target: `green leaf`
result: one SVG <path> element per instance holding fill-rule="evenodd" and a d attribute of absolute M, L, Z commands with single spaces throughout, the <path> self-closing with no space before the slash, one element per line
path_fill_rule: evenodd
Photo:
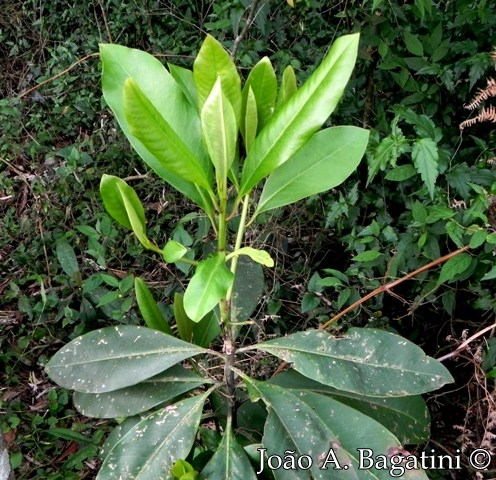
<path fill-rule="evenodd" d="M 178 329 L 179 337 L 183 340 L 190 342 L 192 341 L 193 329 L 194 322 L 188 317 L 185 311 L 184 306 L 184 296 L 179 293 L 175 293 L 173 307 L 176 324 Z"/>
<path fill-rule="evenodd" d="M 242 133 L 246 151 L 248 153 L 256 137 L 258 127 L 257 110 L 256 100 L 251 88 L 249 88 L 246 100 L 245 111 L 243 118 Z"/>
<path fill-rule="evenodd" d="M 239 479 L 256 480 L 257 478 L 248 457 L 243 449 L 238 443 L 231 428 L 228 427 L 225 431 L 220 444 L 212 457 L 201 472 L 202 477 L 206 480 L 228 480 Z"/>
<path fill-rule="evenodd" d="M 252 347 L 272 354 L 293 365 L 294 369 L 304 375 L 321 383 L 338 389 L 363 395 L 378 396 L 403 396 L 423 393 L 436 389 L 453 380 L 447 369 L 439 362 L 426 356 L 418 346 L 400 336 L 390 332 L 371 329 L 352 328 L 342 337 L 335 337 L 322 330 L 310 330 L 290 335 L 286 337 L 262 343 Z"/>
<path fill-rule="evenodd" d="M 215 168 L 218 188 L 221 192 L 225 187 L 225 183 L 227 178 L 227 174 L 235 158 L 237 137 L 237 131 L 235 113 L 229 101 L 222 91 L 221 80 L 219 77 L 204 103 L 201 114 L 202 127 L 205 140 L 210 157 Z"/>
<path fill-rule="evenodd" d="M 403 32 L 406 47 L 408 51 L 414 55 L 421 57 L 423 56 L 423 46 L 417 35 L 412 34 L 406 31 Z"/>
<path fill-rule="evenodd" d="M 100 185 L 100 194 L 107 212 L 119 223 L 123 226 L 133 231 L 137 238 L 144 247 L 153 251 L 161 253 L 161 250 L 148 239 L 146 235 L 146 223 L 144 209 L 134 189 L 128 185 L 125 181 L 115 176 L 103 174 Z"/>
<path fill-rule="evenodd" d="M 47 364 L 46 370 L 51 379 L 63 387 L 87 393 L 103 393 L 134 385 L 163 371 L 183 360 L 205 351 L 201 348 L 155 330 L 131 325 L 123 325 L 99 329 L 78 337 L 59 350 Z"/>
<path fill-rule="evenodd" d="M 409 165 L 402 165 L 394 168 L 386 174 L 385 178 L 386 180 L 399 182 L 404 181 L 412 177 L 417 174 L 416 170 L 413 166 L 408 164 Z"/>
<path fill-rule="evenodd" d="M 340 184 L 355 171 L 365 151 L 368 142 L 369 132 L 361 128 L 349 126 L 342 126 L 327 129 L 317 133 L 292 157 L 285 163 L 276 169 L 269 177 L 262 192 L 256 211 L 258 213 L 292 203 L 312 195 L 326 191 Z"/>
<path fill-rule="evenodd" d="M 56 251 L 57 259 L 61 267 L 65 274 L 69 276 L 73 281 L 80 272 L 80 270 L 76 255 L 73 248 L 67 241 L 63 236 L 56 241 Z"/>
<path fill-rule="evenodd" d="M 213 340 L 214 340 L 220 335 L 221 331 L 220 325 L 214 312 L 210 312 L 197 323 L 190 320 L 192 326 L 193 338 L 193 343 L 201 347 L 208 348 Z"/>
<path fill-rule="evenodd" d="M 301 311 L 302 313 L 306 313 L 318 307 L 320 303 L 320 301 L 319 297 L 318 297 L 312 293 L 305 293 L 302 299 L 301 306 Z"/>
<path fill-rule="evenodd" d="M 256 112 L 256 127 L 255 131 L 261 131 L 273 115 L 277 92 L 277 79 L 272 65 L 268 57 L 263 57 L 252 69 L 249 74 L 242 91 L 242 102 L 243 108 L 241 130 L 243 131 L 247 130 L 247 123 L 246 119 L 250 118 L 249 110 Z M 251 89 L 256 105 L 256 109 L 253 108 L 249 109 L 249 93 Z"/>
<path fill-rule="evenodd" d="M 186 458 L 194 444 L 204 403 L 209 392 L 201 395 L 183 400 L 159 410 L 148 416 L 133 427 L 116 443 L 107 455 L 97 476 L 97 480 L 119 480 L 123 478 L 136 479 L 171 479 L 171 470 L 176 460 Z"/>
<path fill-rule="evenodd" d="M 480 247 L 481 245 L 485 243 L 487 235 L 487 231 L 484 229 L 477 229 L 472 235 L 470 239 L 470 247 L 473 249 Z"/>
<path fill-rule="evenodd" d="M 481 280 L 482 281 L 492 280 L 496 278 L 496 266 L 493 266 L 491 270 L 484 275 Z"/>
<path fill-rule="evenodd" d="M 172 64 L 168 63 L 168 67 L 171 75 L 177 83 L 188 100 L 195 110 L 199 109 L 198 108 L 198 102 L 196 86 L 194 82 L 193 73 L 191 70 Z"/>
<path fill-rule="evenodd" d="M 358 254 L 353 257 L 352 260 L 356 262 L 370 262 L 375 260 L 383 255 L 384 254 L 376 250 L 369 250 L 371 251 L 366 251 Z"/>
<path fill-rule="evenodd" d="M 108 418 L 129 417 L 146 411 L 156 406 L 170 401 L 186 392 L 198 387 L 203 384 L 212 382 L 179 365 L 176 365 L 167 370 L 136 385 L 105 393 L 90 393 L 74 392 L 74 405 L 83 415 L 96 418 Z"/>
<path fill-rule="evenodd" d="M 276 469 L 272 471 L 275 479 L 313 479 L 320 480 L 333 479 L 387 480 L 391 478 L 389 469 L 361 469 L 357 448 L 369 448 L 375 455 L 387 455 L 394 448 L 401 450 L 402 446 L 398 439 L 383 426 L 371 418 L 352 408 L 330 397 L 302 390 L 290 390 L 266 383 L 245 379 L 245 382 L 250 382 L 253 390 L 257 392 L 268 407 L 268 415 L 262 441 L 266 456 L 279 455 L 284 458 L 286 451 L 291 451 L 296 458 L 305 455 L 309 456 L 308 463 L 312 464 L 308 470 Z M 401 478 L 410 479 L 427 479 L 426 473 L 420 471 L 406 470 Z"/>
<path fill-rule="evenodd" d="M 467 270 L 470 266 L 472 262 L 472 258 L 470 254 L 466 253 L 460 253 L 443 264 L 438 281 L 438 285 L 439 284 L 456 280 L 458 276 Z"/>
<path fill-rule="evenodd" d="M 294 70 L 292 66 L 288 65 L 285 69 L 283 73 L 280 90 L 277 97 L 276 106 L 276 110 L 279 110 L 294 94 L 297 90 L 297 82 Z"/>
<path fill-rule="evenodd" d="M 202 140 L 200 120 L 197 108 L 191 106 L 184 94 L 181 87 L 177 84 L 158 59 L 142 51 L 117 45 L 100 44 L 100 57 L 103 63 L 102 86 L 105 100 L 112 110 L 118 121 L 120 126 L 134 148 L 142 158 L 159 176 L 208 212 L 214 212 L 210 202 L 205 199 L 189 179 L 187 181 L 171 172 L 132 135 L 128 122 L 124 113 L 124 83 L 128 78 L 133 77 L 141 90 L 165 120 L 185 143 L 196 158 L 200 159 L 205 170 L 212 167 Z"/>
<path fill-rule="evenodd" d="M 429 192 L 431 199 L 434 199 L 436 179 L 438 175 L 438 158 L 439 160 L 437 144 L 431 138 L 420 138 L 415 141 L 412 150 L 412 157 L 415 168 L 420 175 L 426 186 Z"/>
<path fill-rule="evenodd" d="M 359 34 L 354 34 L 341 37 L 333 45 L 329 53 L 303 86 L 286 102 L 257 137 L 246 159 L 243 168 L 239 197 L 244 196 L 263 178 L 285 162 L 300 149 L 323 124 L 333 111 L 342 95 L 354 67 L 358 46 Z"/>
<path fill-rule="evenodd" d="M 188 317 L 195 322 L 198 322 L 218 304 L 225 296 L 234 279 L 234 275 L 227 268 L 225 261 L 225 254 L 217 254 L 199 263 L 194 274 L 189 283 L 184 296 L 184 305 L 185 311 Z"/>
<path fill-rule="evenodd" d="M 429 439 L 430 433 L 430 414 L 425 402 L 420 395 L 400 397 L 383 398 L 379 397 L 366 397 L 349 392 L 341 391 L 317 382 L 306 377 L 293 370 L 289 370 L 277 375 L 271 379 L 270 383 L 289 389 L 303 389 L 331 397 L 361 412 L 377 421 L 395 435 L 403 445 L 423 443 Z"/>
<path fill-rule="evenodd" d="M 209 35 L 207 35 L 194 62 L 193 71 L 193 75 L 198 93 L 199 111 L 202 111 L 203 106 L 210 94 L 219 77 L 221 81 L 222 90 L 232 106 L 236 117 L 236 126 L 239 127 L 241 120 L 241 81 L 235 65 L 229 55 L 219 42 Z"/>
<path fill-rule="evenodd" d="M 274 261 L 268 252 L 264 250 L 256 249 L 252 247 L 243 247 L 237 250 L 236 250 L 227 256 L 227 259 L 237 256 L 244 255 L 250 257 L 254 261 L 258 263 L 267 267 L 274 267 Z"/>
<path fill-rule="evenodd" d="M 164 260 L 168 263 L 174 263 L 180 261 L 188 251 L 187 248 L 180 243 L 174 240 L 169 240 L 164 247 L 162 253 Z"/>
<path fill-rule="evenodd" d="M 249 257 L 241 256 L 238 261 L 232 292 L 231 303 L 231 322 L 242 322 L 248 320 L 257 307 L 264 290 L 265 284 L 263 269 L 260 264 L 253 261 Z"/>
<path fill-rule="evenodd" d="M 166 169 L 184 180 L 192 182 L 211 192 L 210 182 L 201 162 L 195 157 L 180 137 L 141 90 L 134 78 L 128 78 L 124 83 L 124 112 L 131 131 L 132 135 L 138 139 L 151 155 L 155 157 Z"/>
<path fill-rule="evenodd" d="M 140 312 L 148 328 L 157 330 L 170 335 L 173 335 L 172 331 L 170 326 L 162 314 L 145 282 L 141 278 L 136 277 L 134 282 L 136 299 Z"/>

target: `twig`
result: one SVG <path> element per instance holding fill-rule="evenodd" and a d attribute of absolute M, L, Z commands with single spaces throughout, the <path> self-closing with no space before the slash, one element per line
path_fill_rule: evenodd
<path fill-rule="evenodd" d="M 390 289 L 411 278 L 435 266 L 440 264 L 469 249 L 469 246 L 465 246 L 438 259 L 394 281 L 379 287 L 348 307 L 332 318 L 327 322 L 318 328 L 323 330 L 343 316 L 371 298 L 381 293 L 386 292 L 392 294 Z M 454 355 L 462 349 L 465 348 L 469 341 L 477 337 L 475 336 L 469 339 L 465 342 L 454 352 L 438 359 L 440 361 Z M 274 376 L 283 371 L 289 363 L 282 360 L 273 375 Z M 480 332 L 478 335 L 484 334 L 487 330 L 496 326 L 496 324 Z"/>
<path fill-rule="evenodd" d="M 442 356 L 436 359 L 439 361 L 443 361 L 447 359 L 451 358 L 457 355 L 467 348 L 471 342 L 481 336 L 488 331 L 492 329 L 496 328 L 496 322 L 480 331 L 470 337 L 457 347 L 454 351 Z"/>
<path fill-rule="evenodd" d="M 231 58 L 234 60 L 236 56 L 239 46 L 252 24 L 255 17 L 255 12 L 260 0 L 252 0 L 252 2 L 246 22 L 242 30 L 235 39 L 233 45 L 231 53 Z"/>
<path fill-rule="evenodd" d="M 89 58 L 99 56 L 99 52 L 95 52 L 84 57 L 78 60 L 66 69 L 50 78 L 23 92 L 18 97 L 21 98 L 36 90 L 42 86 L 52 81 L 65 74 L 74 68 L 81 63 L 85 61 Z"/>
<path fill-rule="evenodd" d="M 457 255 L 469 249 L 468 245 L 437 259 L 406 275 L 394 281 L 384 285 L 382 285 L 359 300 L 355 302 L 350 306 L 340 312 L 318 328 L 325 329 L 331 324 L 338 320 L 347 313 L 353 310 L 360 305 L 377 295 L 386 292 L 391 293 L 390 290 L 405 281 L 414 277 L 419 274 L 432 268 L 433 267 L 445 262 Z"/>

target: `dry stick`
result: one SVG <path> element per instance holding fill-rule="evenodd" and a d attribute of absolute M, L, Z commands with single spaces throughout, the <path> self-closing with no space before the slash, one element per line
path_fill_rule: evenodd
<path fill-rule="evenodd" d="M 384 285 L 382 285 L 336 315 L 327 322 L 319 327 L 321 329 L 325 329 L 331 324 L 338 320 L 343 316 L 371 298 L 381 293 L 386 292 L 391 293 L 390 290 L 405 281 L 414 277 L 419 274 L 432 268 L 433 267 L 445 262 L 457 255 L 469 249 L 469 245 L 457 250 L 437 259 L 402 277 L 394 281 Z"/>
<path fill-rule="evenodd" d="M 319 329 L 325 329 L 331 324 L 338 320 L 343 316 L 371 298 L 381 293 L 386 292 L 392 294 L 391 289 L 405 281 L 414 277 L 419 274 L 432 268 L 433 267 L 445 262 L 462 252 L 467 251 L 470 247 L 466 246 L 457 250 L 437 259 L 410 273 L 409 273 L 401 278 L 379 287 L 348 307 L 332 318 L 327 322 L 319 327 Z M 288 364 L 287 362 L 283 361 L 279 365 L 273 375 L 274 376 L 281 372 Z M 487 330 L 483 330 L 480 334 L 484 333 Z M 458 348 L 460 349 L 464 343 Z M 455 354 L 456 351 L 452 353 Z"/>
<path fill-rule="evenodd" d="M 457 355 L 467 348 L 472 341 L 481 336 L 488 331 L 496 328 L 496 323 L 489 326 L 478 332 L 470 337 L 457 347 L 454 351 L 447 354 L 436 359 L 439 361 L 443 361 Z"/>
<path fill-rule="evenodd" d="M 239 46 L 249 29 L 255 17 L 255 12 L 260 0 L 253 0 L 250 9 L 246 22 L 244 27 L 240 33 L 234 41 L 230 57 L 234 60 L 236 56 Z"/>
<path fill-rule="evenodd" d="M 71 70 L 79 64 L 85 61 L 89 58 L 99 56 L 99 52 L 95 52 L 84 57 L 78 60 L 66 69 L 50 78 L 25 91 L 18 96 L 21 98 L 36 90 L 42 86 L 52 81 L 65 74 Z"/>

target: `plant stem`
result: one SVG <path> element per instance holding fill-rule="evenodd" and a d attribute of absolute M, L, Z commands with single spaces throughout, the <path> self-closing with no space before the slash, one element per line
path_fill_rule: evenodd
<path fill-rule="evenodd" d="M 246 195 L 243 199 L 243 206 L 239 223 L 234 251 L 239 250 L 241 246 L 244 237 L 247 215 L 249 204 L 249 195 Z M 238 256 L 234 256 L 231 262 L 231 272 L 235 275 L 237 267 L 238 260 Z M 226 296 L 226 301 L 230 302 L 232 296 L 233 288 L 233 284 L 229 289 Z"/>

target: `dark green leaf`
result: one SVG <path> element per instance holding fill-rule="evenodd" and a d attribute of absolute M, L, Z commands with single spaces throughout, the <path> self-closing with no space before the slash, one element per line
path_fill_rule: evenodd
<path fill-rule="evenodd" d="M 111 391 L 134 385 L 163 371 L 183 360 L 203 352 L 202 348 L 180 340 L 155 330 L 131 325 L 108 327 L 90 332 L 73 340 L 57 352 L 47 364 L 46 370 L 51 379 L 66 388 L 88 393 L 99 393 Z"/>
<path fill-rule="evenodd" d="M 179 365 L 175 365 L 166 371 L 132 386 L 106 393 L 87 393 L 75 392 L 74 401 L 76 408 L 85 416 L 100 418 L 108 418 L 129 417 L 146 411 L 156 406 L 170 401 L 176 397 L 205 383 L 212 383 L 208 379 L 201 377 Z"/>
<path fill-rule="evenodd" d="M 138 480 L 165 479 L 171 479 L 171 470 L 176 460 L 186 458 L 195 440 L 204 403 L 209 393 L 205 393 L 168 406 L 153 413 L 138 423 L 123 436 L 113 447 L 107 455 L 97 476 L 97 480 L 121 480 L 125 478 Z"/>
<path fill-rule="evenodd" d="M 293 365 L 294 369 L 306 376 L 326 385 L 345 391 L 372 396 L 403 396 L 423 393 L 436 389 L 453 380 L 447 369 L 439 362 L 427 356 L 418 346 L 398 335 L 381 330 L 352 328 L 343 337 L 335 337 L 322 330 L 310 330 L 290 335 L 284 338 L 268 341 L 252 347 L 272 354 Z"/>
<path fill-rule="evenodd" d="M 228 427 L 224 432 L 221 443 L 214 454 L 201 473 L 202 477 L 206 480 L 232 480 L 237 479 L 256 480 L 257 478 L 249 460 L 243 449 L 236 440 L 231 428 Z"/>
<path fill-rule="evenodd" d="M 170 326 L 162 314 L 145 282 L 141 278 L 137 277 L 135 279 L 135 290 L 136 298 L 140 312 L 147 326 L 152 329 L 155 329 L 167 334 L 172 335 L 172 331 Z"/>

